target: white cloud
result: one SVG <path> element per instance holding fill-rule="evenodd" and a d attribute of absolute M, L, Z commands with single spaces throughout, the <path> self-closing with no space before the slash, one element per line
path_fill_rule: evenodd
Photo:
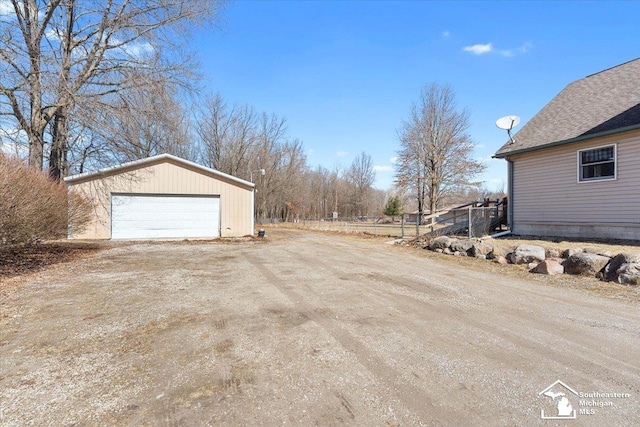
<path fill-rule="evenodd" d="M 467 46 L 463 48 L 464 51 L 469 52 L 476 55 L 480 55 L 488 53 L 492 51 L 493 47 L 492 48 L 492 43 L 487 43 L 489 44 L 476 44 L 471 46 Z"/>
<path fill-rule="evenodd" d="M 442 38 L 445 39 L 449 38 L 451 34 L 450 35 L 450 31 L 446 30 L 441 33 Z"/>
<path fill-rule="evenodd" d="M 374 165 L 373 168 L 374 171 L 379 172 L 389 172 L 394 171 L 394 170 L 393 166 L 387 165 Z"/>
<path fill-rule="evenodd" d="M 528 42 L 516 48 L 506 49 L 495 49 L 492 43 L 482 44 L 477 44 L 469 46 L 464 47 L 463 49 L 465 52 L 469 52 L 476 55 L 480 55 L 487 54 L 491 53 L 500 55 L 506 57 L 514 57 L 514 56 L 526 53 L 530 50 L 533 45 L 529 42 Z"/>
<path fill-rule="evenodd" d="M 398 157 L 396 156 L 392 157 L 388 160 L 393 164 L 396 164 L 398 160 Z"/>
<path fill-rule="evenodd" d="M 499 50 L 498 52 L 503 56 L 507 57 L 511 57 L 515 56 L 519 54 L 523 54 L 528 52 L 532 46 L 532 44 L 530 43 L 525 43 L 519 47 L 513 49 L 509 49 Z"/>
<path fill-rule="evenodd" d="M 313 148 L 309 148 L 307 151 L 307 155 L 309 156 L 313 156 L 315 154 L 315 150 Z"/>
<path fill-rule="evenodd" d="M 153 52 L 154 50 L 153 46 L 147 42 L 132 42 L 126 44 L 122 46 L 122 50 L 129 55 L 133 57 L 140 57 L 145 56 Z"/>
<path fill-rule="evenodd" d="M 337 154 L 336 155 L 340 157 L 345 157 L 348 153 L 345 151 L 339 151 L 335 153 Z"/>

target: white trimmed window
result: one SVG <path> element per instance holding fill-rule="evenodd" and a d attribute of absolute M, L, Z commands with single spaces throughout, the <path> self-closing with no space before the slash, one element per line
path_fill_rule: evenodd
<path fill-rule="evenodd" d="M 583 150 L 578 151 L 578 178 L 580 182 L 584 182 L 616 179 L 616 145 L 603 146 L 591 149 Z"/>

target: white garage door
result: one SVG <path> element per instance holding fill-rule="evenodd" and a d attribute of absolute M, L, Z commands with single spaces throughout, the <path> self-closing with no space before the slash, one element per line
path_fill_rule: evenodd
<path fill-rule="evenodd" d="M 111 235 L 113 239 L 124 238 L 128 239 L 161 238 L 192 238 L 219 237 L 220 210 L 219 197 L 211 196 L 153 195 L 115 195 L 111 196 Z"/>

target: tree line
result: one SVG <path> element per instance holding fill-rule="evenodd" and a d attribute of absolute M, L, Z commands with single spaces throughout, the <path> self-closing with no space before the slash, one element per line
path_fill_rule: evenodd
<path fill-rule="evenodd" d="M 335 211 L 341 217 L 362 217 L 381 214 L 388 199 L 386 192 L 372 188 L 375 176 L 371 156 L 362 152 L 348 167 L 310 167 L 302 140 L 288 134 L 286 118 L 267 112 L 259 112 L 247 104 L 230 104 L 219 94 L 202 95 L 194 55 L 185 49 L 192 27 L 215 25 L 224 8 L 224 2 L 216 0 L 111 0 L 103 4 L 74 0 L 6 0 L 0 18 L 0 135 L 4 149 L 12 146 L 16 153 L 25 152 L 30 167 L 47 170 L 53 181 L 74 174 L 166 152 L 256 183 L 256 208 L 258 217 L 288 220 L 304 218 L 332 218 Z M 394 204 L 412 208 L 416 201 L 419 212 L 435 210 L 452 197 L 479 185 L 472 180 L 484 167 L 472 158 L 473 145 L 468 134 L 469 114 L 458 110 L 452 89 L 434 84 L 424 88 L 407 121 L 401 125 Z M 389 212 L 399 212 L 398 205 Z"/>

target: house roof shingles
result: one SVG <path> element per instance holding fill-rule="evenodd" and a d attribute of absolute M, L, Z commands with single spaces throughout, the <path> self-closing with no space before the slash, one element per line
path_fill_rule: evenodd
<path fill-rule="evenodd" d="M 621 131 L 636 127 L 640 128 L 640 58 L 633 60 L 586 77 L 569 84 L 525 125 L 514 137 L 515 143 L 507 142 L 497 151 L 495 157 L 499 158 L 520 152 L 524 152 L 577 139 L 584 139 L 620 130 Z"/>

